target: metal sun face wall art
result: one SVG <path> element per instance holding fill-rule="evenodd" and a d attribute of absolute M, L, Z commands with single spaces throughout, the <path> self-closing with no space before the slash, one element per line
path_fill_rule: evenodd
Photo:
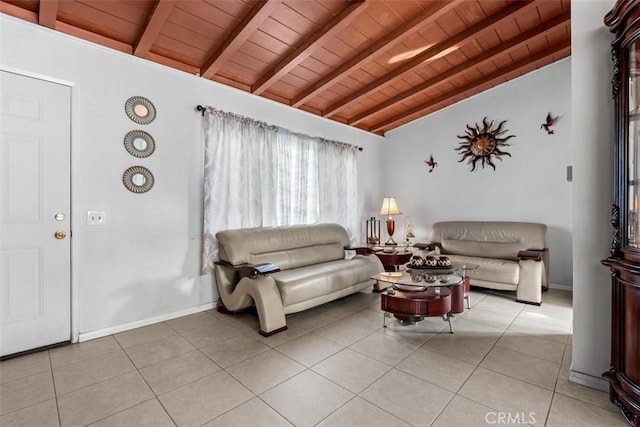
<path fill-rule="evenodd" d="M 467 163 L 472 165 L 471 171 L 473 172 L 476 168 L 476 164 L 480 161 L 481 166 L 484 168 L 486 163 L 495 170 L 494 159 L 502 161 L 502 156 L 507 156 L 511 157 L 511 154 L 500 149 L 511 145 L 506 142 L 516 135 L 503 136 L 509 131 L 503 127 L 507 120 L 501 122 L 494 128 L 495 121 L 487 122 L 487 116 L 482 119 L 482 128 L 477 122 L 474 127 L 467 125 L 465 135 L 457 135 L 457 138 L 465 140 L 458 143 L 461 145 L 453 150 L 459 151 L 462 158 L 458 161 L 461 162 L 468 158 Z"/>

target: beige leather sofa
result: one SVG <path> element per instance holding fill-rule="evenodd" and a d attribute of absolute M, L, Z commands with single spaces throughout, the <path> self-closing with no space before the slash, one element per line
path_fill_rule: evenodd
<path fill-rule="evenodd" d="M 431 240 L 442 254 L 446 254 L 452 261 L 464 264 L 479 264 L 478 269 L 468 274 L 471 285 L 494 289 L 516 291 L 516 301 L 540 305 L 542 301 L 542 290 L 548 289 L 549 252 L 545 245 L 546 225 L 537 223 L 513 222 L 450 221 L 434 223 L 431 230 Z"/>
<path fill-rule="evenodd" d="M 285 314 L 298 312 L 362 290 L 373 285 L 372 276 L 384 270 L 377 256 L 362 253 L 349 260 L 345 260 L 345 249 L 349 244 L 348 234 L 344 228 L 337 224 L 320 224 L 293 226 L 257 228 L 220 231 L 216 235 L 219 247 L 219 259 L 214 267 L 217 285 L 224 308 L 229 311 L 239 311 L 255 305 L 260 321 L 260 333 L 266 336 L 287 329 Z M 254 266 L 269 263 L 277 265 L 281 271 L 264 275 L 258 273 Z"/>

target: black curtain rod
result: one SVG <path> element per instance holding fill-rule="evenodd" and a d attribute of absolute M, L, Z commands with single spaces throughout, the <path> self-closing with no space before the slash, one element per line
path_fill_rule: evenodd
<path fill-rule="evenodd" d="M 201 112 L 201 115 L 204 116 L 204 114 L 206 109 L 207 108 L 201 105 L 197 105 L 195 109 L 196 111 Z M 357 146 L 358 151 L 363 151 L 363 147 Z"/>

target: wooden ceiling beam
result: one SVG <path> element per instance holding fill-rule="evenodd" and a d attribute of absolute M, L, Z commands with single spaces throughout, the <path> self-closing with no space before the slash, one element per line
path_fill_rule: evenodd
<path fill-rule="evenodd" d="M 144 57 L 148 60 L 167 66 L 171 68 L 183 71 L 193 75 L 199 75 L 200 67 L 190 65 L 180 61 L 152 52 L 147 52 Z"/>
<path fill-rule="evenodd" d="M 43 26 L 53 29 L 55 29 L 56 25 L 59 0 L 40 0 L 39 4 L 38 19 L 38 23 Z"/>
<path fill-rule="evenodd" d="M 0 12 L 5 14 L 11 16 L 33 23 L 38 23 L 38 18 L 37 13 L 31 11 L 7 2 L 0 0 Z"/>
<path fill-rule="evenodd" d="M 366 8 L 366 0 L 354 0 L 339 14 L 334 17 L 329 23 L 323 26 L 313 34 L 298 48 L 296 48 L 275 66 L 272 70 L 261 77 L 252 87 L 252 94 L 260 95 L 277 81 L 307 58 L 315 51 L 324 44 L 331 38 L 350 25 Z"/>
<path fill-rule="evenodd" d="M 541 60 L 546 60 L 556 55 L 563 53 L 569 54 L 571 47 L 571 40 L 564 40 L 556 45 L 521 60 L 505 68 L 497 70 L 490 74 L 425 103 L 421 104 L 393 117 L 383 121 L 369 128 L 369 131 L 374 132 L 386 131 L 399 125 L 411 121 L 413 116 L 424 114 L 439 104 L 445 103 L 450 100 L 480 86 L 489 84 L 492 85 L 503 79 L 506 75 L 519 70 Z"/>
<path fill-rule="evenodd" d="M 437 85 L 450 81 L 471 68 L 479 67 L 512 50 L 516 49 L 534 39 L 545 35 L 556 28 L 566 24 L 571 20 L 571 13 L 567 11 L 538 26 L 479 55 L 435 77 L 396 95 L 389 99 L 355 116 L 347 122 L 351 125 L 356 125 L 379 113 L 384 111 L 412 97 L 417 96 L 429 89 Z"/>
<path fill-rule="evenodd" d="M 522 12 L 536 5 L 533 0 L 513 2 L 500 11 L 477 23 L 466 30 L 454 36 L 447 39 L 443 42 L 426 50 L 387 74 L 330 106 L 323 113 L 323 117 L 332 116 L 381 88 L 406 73 L 413 70 L 437 55 L 461 45 L 489 31 L 495 31 L 495 27 L 507 19 L 513 19 L 513 15 L 518 12 Z"/>
<path fill-rule="evenodd" d="M 280 0 L 261 0 L 253 7 L 241 22 L 225 40 L 222 44 L 208 59 L 201 68 L 200 73 L 201 77 L 211 78 L 231 56 L 235 54 L 242 44 L 245 43 L 252 33 L 256 31 L 260 25 L 280 3 Z"/>
<path fill-rule="evenodd" d="M 406 24 L 395 31 L 384 37 L 365 50 L 361 52 L 331 73 L 312 85 L 292 100 L 292 106 L 299 107 L 330 86 L 334 84 L 345 76 L 362 66 L 372 58 L 388 49 L 402 38 L 407 37 L 417 32 L 422 28 L 452 10 L 465 0 L 455 0 L 448 2 L 440 2 L 433 8 L 424 11 Z"/>
<path fill-rule="evenodd" d="M 94 32 L 71 25 L 61 21 L 57 21 L 56 30 L 103 46 L 129 54 L 132 54 L 132 45 L 107 37 L 101 35 Z"/>
<path fill-rule="evenodd" d="M 157 0 L 152 10 L 149 14 L 145 24 L 138 37 L 133 49 L 133 54 L 136 56 L 144 57 L 150 50 L 156 38 L 162 29 L 163 26 L 176 3 L 176 0 Z"/>

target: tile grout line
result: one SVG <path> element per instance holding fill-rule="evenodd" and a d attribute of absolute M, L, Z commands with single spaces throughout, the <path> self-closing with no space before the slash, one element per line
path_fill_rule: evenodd
<path fill-rule="evenodd" d="M 383 411 L 410 425 L 412 424 L 408 421 L 404 420 L 390 413 L 373 402 L 360 395 L 388 373 L 395 369 L 408 375 L 449 392 L 451 392 L 440 386 L 427 381 L 405 372 L 401 369 L 396 367 L 421 348 L 428 342 L 437 336 L 442 331 L 446 328 L 446 324 L 440 330 L 435 333 L 422 344 L 418 346 L 401 359 L 394 365 L 392 366 L 376 359 L 373 359 L 390 367 L 391 368 L 384 373 L 374 381 L 358 393 L 357 396 Z M 390 338 L 394 338 L 406 343 L 410 343 L 409 342 L 399 337 L 395 337 L 391 335 Z M 356 342 L 357 343 L 379 331 L 379 329 L 373 332 L 362 339 Z M 368 356 L 356 350 L 349 347 L 351 350 L 356 352 L 363 356 L 368 357 Z M 455 396 L 455 392 L 452 397 L 447 402 L 445 409 Z M 398 321 L 395 319 L 390 325 Z M 438 417 L 440 413 L 433 419 L 435 420 Z"/>
<path fill-rule="evenodd" d="M 47 350 L 47 356 L 49 363 L 49 364 L 51 371 L 51 376 L 53 387 L 55 403 L 56 403 L 56 409 L 58 417 L 58 425 L 62 427 L 62 423 L 60 411 L 58 398 L 54 373 L 51 359 L 51 355 L 49 350 Z"/>
<path fill-rule="evenodd" d="M 556 393 L 557 388 L 559 379 L 560 377 L 560 372 L 562 371 L 563 363 L 567 350 L 567 346 L 566 343 L 563 350 L 562 357 L 560 363 L 560 369 L 557 377 L 555 382 L 553 392 Z"/>
<path fill-rule="evenodd" d="M 549 390 L 545 388 L 535 384 L 530 383 L 527 381 L 516 378 L 506 374 L 494 371 L 488 368 L 483 367 L 483 368 L 507 377 L 538 387 L 542 388 L 546 390 L 551 391 L 551 399 L 548 406 L 545 418 L 545 425 L 546 425 L 550 412 L 553 401 L 555 397 L 556 393 L 555 389 L 557 385 L 558 379 L 562 370 L 562 358 L 561 360 L 558 372 L 556 375 L 556 379 L 553 390 Z M 497 345 L 499 341 L 505 334 L 508 330 L 524 311 L 524 307 L 523 307 L 510 324 L 496 341 L 492 347 L 482 359 L 476 366 L 473 371 L 458 390 L 458 391 L 462 389 L 469 379 L 477 370 L 481 363 L 485 360 L 488 355 Z M 563 352 L 563 358 L 566 351 L 567 345 L 565 340 Z M 471 399 L 468 399 L 482 405 L 487 406 L 482 404 Z M 572 335 L 571 333 L 567 333 L 568 336 Z M 461 397 L 466 398 L 465 396 L 460 395 Z M 459 395 L 457 391 L 455 395 Z M 523 334 L 526 335 L 531 335 L 529 334 Z M 522 352 L 514 351 L 520 353 Z"/>
<path fill-rule="evenodd" d="M 476 404 L 484 407 L 490 410 L 497 411 L 499 410 L 494 408 L 493 408 L 485 404 L 480 403 L 461 395 L 460 395 L 456 392 L 454 395 L 447 403 L 440 412 L 439 412 L 430 425 L 431 426 L 436 423 L 438 419 L 445 411 L 453 401 L 456 397 L 460 397 L 460 398 L 468 400 Z"/>
<path fill-rule="evenodd" d="M 88 424 L 86 424 L 86 426 L 90 426 L 94 425 L 94 424 L 107 419 L 113 416 L 115 416 L 135 407 L 157 399 L 155 396 L 147 400 L 140 402 L 135 405 L 118 411 L 98 419 L 93 421 Z M 176 426 L 175 421 L 174 423 L 170 416 L 171 421 L 175 424 L 173 425 Z"/>
<path fill-rule="evenodd" d="M 101 380 L 81 387 L 64 393 L 60 395 L 56 395 L 56 398 L 61 397 L 63 397 L 81 390 L 100 384 L 104 383 L 108 381 L 116 379 L 129 374 L 136 371 L 137 370 L 135 366 L 136 365 L 134 365 L 132 370 L 107 378 Z"/>
<path fill-rule="evenodd" d="M 213 418 L 208 420 L 200 425 L 203 425 L 217 419 L 227 413 L 248 402 L 254 398 L 259 398 L 257 394 L 256 394 L 245 385 L 232 375 L 224 368 L 211 359 L 198 348 L 196 350 L 202 354 L 206 358 L 220 368 L 220 370 L 187 383 L 173 389 L 163 394 L 167 394 L 173 391 L 181 388 L 200 380 L 218 373 L 219 372 L 223 372 L 228 375 L 241 386 L 247 390 L 253 397 L 241 402 L 225 411 L 219 414 Z M 168 414 L 168 412 L 161 401 L 160 403 Z M 178 425 L 177 424 L 174 420 L 174 424 Z M 264 353 L 262 352 L 257 355 Z"/>
<path fill-rule="evenodd" d="M 496 411 L 500 411 L 500 409 L 492 407 L 467 397 L 460 394 L 459 393 L 465 385 L 477 370 L 490 352 L 495 348 L 498 342 L 505 334 L 508 329 L 515 321 L 519 315 L 522 311 L 523 307 L 514 318 L 509 325 L 504 329 L 502 333 L 483 357 L 475 366 L 473 370 L 470 374 L 460 386 L 456 392 L 451 400 L 457 396 L 459 396 L 482 406 L 487 407 Z M 438 416 L 445 410 L 443 409 Z M 508 376 L 509 378 L 513 377 Z"/>
<path fill-rule="evenodd" d="M 32 408 L 33 407 L 49 400 L 56 399 L 56 407 L 58 414 L 58 419 L 60 423 L 60 415 L 58 406 L 56 390 L 55 385 L 55 381 L 53 375 L 53 370 L 51 366 L 51 362 L 49 357 L 48 357 L 54 395 L 53 397 L 45 399 L 40 401 L 34 402 L 28 405 L 14 409 L 8 412 L 0 414 L 0 418 L 6 416 L 28 408 Z M 43 375 L 47 372 L 43 370 L 44 371 L 33 373 L 1 384 L 4 385 L 9 384 L 39 375 Z M 47 356 L 49 351 L 49 350 L 42 350 L 47 352 Z"/>
<path fill-rule="evenodd" d="M 275 350 L 275 347 L 272 347 L 265 343 L 268 349 L 248 358 L 231 365 L 225 368 L 219 365 L 207 355 L 202 352 L 200 348 L 196 349 L 209 360 L 218 366 L 220 370 L 231 377 L 241 386 L 247 390 L 253 397 L 241 402 L 225 411 L 213 418 L 204 422 L 203 425 L 219 418 L 232 411 L 238 407 L 248 402 L 254 398 L 257 398 L 281 416 L 291 424 L 295 426 L 289 419 L 272 407 L 257 394 L 255 393 L 231 373 L 226 370 L 243 362 L 254 358 L 261 355 L 266 352 L 271 350 Z M 264 391 L 263 393 L 292 378 L 308 369 L 305 366 L 305 369 L 287 378 L 270 388 Z M 304 367 L 301 363 L 292 359 L 288 356 L 278 352 L 279 353 Z M 245 335 L 245 332 L 238 330 L 241 335 Z M 187 385 L 185 384 L 173 390 L 176 390 Z M 310 332 L 309 330 L 300 336 L 301 337 Z M 262 342 L 253 338 L 251 338 L 258 342 Z M 200 379 L 188 383 L 190 384 Z M 226 341 L 225 339 L 220 342 Z M 228 339 L 234 339 L 232 337 Z M 207 376 L 200 378 L 201 379 Z"/>
<path fill-rule="evenodd" d="M 556 393 L 554 392 L 552 395 L 552 397 L 549 405 L 549 409 L 545 418 L 545 421 L 543 425 L 546 426 L 549 420 L 549 417 L 551 412 L 551 408 L 556 397 Z"/>
<path fill-rule="evenodd" d="M 565 397 L 570 398 L 591 406 L 609 411 L 610 412 L 618 413 L 617 407 L 607 408 L 595 403 L 567 393 L 561 391 L 557 391 L 557 388 L 560 377 L 559 373 L 554 389 L 554 396 L 557 394 Z M 563 358 L 566 353 L 568 349 L 571 345 L 565 343 L 565 349 L 563 353 Z M 607 394 L 606 393 L 596 389 L 593 390 Z M 562 372 L 562 364 L 560 370 Z M 566 380 L 571 383 L 568 379 Z M 609 400 L 607 402 L 611 403 Z"/>
<path fill-rule="evenodd" d="M 291 420 L 285 416 L 285 414 L 280 413 L 277 409 L 273 407 L 260 396 L 255 394 L 255 398 L 259 399 L 262 402 L 270 408 L 293 426 L 295 427 L 295 423 Z M 223 415 L 222 413 L 219 417 L 213 418 L 216 419 Z M 229 412 L 228 410 L 225 414 Z"/>
<path fill-rule="evenodd" d="M 133 361 L 131 360 L 132 363 L 140 375 L 152 392 L 154 394 L 155 398 L 166 413 L 174 424 L 177 426 L 177 423 L 171 415 L 159 397 L 165 395 L 174 391 L 192 384 L 203 379 L 216 374 L 220 372 L 223 372 L 230 376 L 255 397 L 258 397 L 254 392 L 247 387 L 224 368 L 218 364 L 204 353 L 197 347 L 186 338 L 178 331 L 169 325 L 166 325 L 170 328 L 175 331 L 175 333 L 184 339 L 195 348 L 192 351 L 173 356 L 174 357 L 178 357 L 182 355 L 187 354 L 191 352 L 197 352 L 210 361 L 219 368 L 219 370 L 198 378 L 176 387 L 166 391 L 159 396 L 148 383 Z M 251 399 L 246 400 L 238 404 L 221 414 L 220 414 L 212 419 L 205 421 L 205 423 L 211 421 L 245 403 Z M 145 366 L 144 368 L 162 363 L 170 359 L 172 359 L 168 358 L 157 362 L 153 364 Z M 244 333 L 236 328 L 232 328 L 240 334 Z M 200 327 L 196 327 L 185 330 L 187 331 L 199 328 Z M 262 352 L 252 357 L 255 357 L 264 352 Z M 221 343 L 227 340 L 221 340 Z M 227 339 L 234 339 L 231 337 Z M 215 318 L 212 314 L 211 317 Z M 123 349 L 125 353 L 127 351 Z M 252 358 L 248 358 L 247 360 Z"/>
<path fill-rule="evenodd" d="M 115 349 L 117 350 L 110 350 L 100 354 L 75 361 L 54 367 L 52 363 L 52 370 L 55 369 L 59 369 L 66 368 L 74 364 L 85 362 L 99 358 L 116 352 L 119 350 Z M 106 338 L 111 336 L 112 338 L 112 334 L 108 336 L 99 338 Z M 69 344 L 72 345 L 79 345 L 77 344 Z M 63 348 L 65 347 L 60 347 Z"/>
<path fill-rule="evenodd" d="M 299 372 L 271 387 L 263 392 L 264 393 L 306 371 L 316 374 L 333 384 L 354 395 L 331 412 L 322 418 L 318 423 L 322 422 L 353 401 L 358 397 L 373 405 L 379 409 L 395 418 L 400 419 L 379 406 L 363 398 L 360 394 L 369 388 L 377 381 L 393 369 L 400 371 L 440 388 L 442 387 L 427 380 L 415 376 L 398 368 L 401 363 L 422 348 L 429 342 L 439 335 L 434 333 L 423 343 L 417 345 L 409 339 L 401 336 L 389 335 L 388 338 L 393 338 L 416 347 L 399 360 L 398 362 L 390 366 L 350 347 L 381 331 L 381 326 L 377 326 L 364 336 L 347 346 L 324 337 L 315 332 L 319 329 L 307 330 L 301 335 L 273 347 L 272 346 L 252 337 L 248 337 L 269 347 L 264 351 L 274 350 L 279 354 L 302 366 L 303 370 Z M 313 367 L 334 356 L 346 349 L 353 351 L 364 357 L 374 360 L 389 367 L 389 369 L 358 393 L 354 393 L 321 374 L 313 370 Z M 339 350 L 329 355 L 307 367 L 294 358 L 282 352 L 279 348 L 287 343 L 309 335 L 313 334 L 318 337 L 339 346 Z M 272 409 L 286 420 L 289 421 L 285 416 L 273 408 L 258 395 L 249 390 L 246 386 L 226 370 L 236 365 L 234 364 L 225 368 L 219 365 L 199 348 L 195 346 L 187 339 L 182 334 L 182 332 L 198 329 L 200 327 L 191 328 L 181 332 L 177 331 L 173 327 L 166 325 L 169 328 L 176 334 L 185 339 L 194 348 L 186 353 L 182 353 L 147 366 L 153 366 L 194 351 L 197 351 L 209 361 L 219 368 L 219 371 L 210 374 L 181 385 L 170 390 L 162 394 L 163 395 L 188 385 L 219 372 L 224 372 L 231 377 L 246 389 L 247 389 L 252 397 L 209 420 L 210 421 L 216 419 L 232 410 L 256 397 L 262 402 Z M 518 319 L 523 320 L 521 316 L 524 312 L 526 306 L 521 308 L 518 313 L 507 327 L 503 329 L 498 337 L 487 352 L 478 363 L 476 363 L 470 374 L 444 406 L 436 415 L 431 424 L 433 424 L 451 404 L 456 395 L 468 400 L 468 398 L 458 393 L 469 380 L 492 351 L 497 348 L 510 350 L 522 354 L 527 354 L 520 351 L 498 345 L 500 339 L 508 335 L 509 329 Z M 175 422 L 165 407 L 159 400 L 160 395 L 155 392 L 141 373 L 142 368 L 138 368 L 129 355 L 126 349 L 122 348 L 122 344 L 112 333 L 111 337 L 117 342 L 118 349 L 122 351 L 131 363 L 133 367 L 131 371 L 76 389 L 64 394 L 63 396 L 67 394 L 123 376 L 135 371 L 142 378 L 144 382 L 151 391 L 154 397 L 109 415 L 93 422 L 99 421 L 123 412 L 131 408 L 155 399 L 158 402 L 175 425 Z M 573 333 L 570 331 L 563 345 L 562 357 L 553 388 L 551 402 L 548 407 L 545 422 L 549 419 L 551 406 L 558 393 L 564 396 L 591 406 L 601 408 L 600 406 L 579 398 L 557 392 L 560 375 L 563 366 L 562 361 L 571 347 L 568 343 Z M 54 391 L 54 396 L 56 403 L 58 422 L 62 425 L 60 410 L 58 399 L 58 393 L 56 385 L 52 357 L 48 351 L 48 359 Z M 371 307 L 352 307 L 355 311 L 350 314 L 346 314 L 325 325 L 319 327 L 324 327 L 338 322 L 347 317 L 369 310 L 376 312 L 376 307 L 372 305 Z M 57 369 L 65 368 L 77 363 L 89 361 L 112 354 L 118 350 L 109 350 L 99 355 L 76 361 L 56 368 Z M 483 368 L 497 373 L 506 377 L 521 381 L 543 389 L 548 389 L 521 379 L 483 367 Z M 244 336 L 249 334 L 243 329 L 236 328 L 232 325 L 228 325 L 228 327 L 238 332 L 236 336 Z M 482 325 L 495 327 L 494 325 L 471 319 L 468 320 Z M 232 339 L 235 337 L 231 337 L 212 344 L 223 345 L 224 341 Z M 528 355 L 542 361 L 554 363 L 554 362 L 531 355 Z M 261 352 L 244 360 L 249 360 L 264 353 L 265 352 Z M 489 406 L 469 399 L 482 406 L 490 408 Z M 537 336 L 524 333 L 517 333 L 524 336 Z M 207 314 L 218 321 L 222 321 L 209 313 Z M 34 406 L 43 402 L 38 402 L 28 406 L 29 407 Z M 557 341 L 546 340 L 546 341 L 562 344 Z M 459 315 L 458 319 L 463 318 L 467 318 Z M 446 323 L 442 329 L 446 329 Z M 156 339 L 161 339 L 166 337 L 159 337 Z M 15 412 L 16 411 L 12 411 L 7 414 Z M 145 344 L 141 342 L 139 345 Z M 38 375 L 38 373 L 31 375 Z"/>
<path fill-rule="evenodd" d="M 114 334 L 113 337 L 116 341 L 123 352 L 127 358 L 133 366 L 136 372 L 154 396 L 153 399 L 148 400 L 129 407 L 124 409 L 117 413 L 123 412 L 134 407 L 151 400 L 155 399 L 159 404 L 165 412 L 173 424 L 177 426 L 176 422 L 171 415 L 167 410 L 159 398 L 155 391 L 150 385 L 140 371 L 138 367 L 131 358 L 127 352 L 125 348 L 123 348 L 121 343 L 117 339 Z M 110 414 L 107 418 L 116 414 Z"/>
<path fill-rule="evenodd" d="M 353 396 L 333 411 L 320 420 L 316 425 L 323 421 L 325 419 L 330 416 L 348 403 L 353 400 L 357 397 L 360 397 L 358 393 L 354 393 L 339 384 L 319 373 L 313 370 L 312 367 L 333 356 L 349 348 L 348 346 L 346 347 L 329 339 L 316 334 L 314 335 L 324 339 L 325 339 L 342 347 L 342 349 L 337 352 L 332 354 L 308 367 L 299 362 L 288 355 L 281 352 L 277 347 L 284 345 L 290 342 L 308 335 L 314 333 L 314 330 L 308 330 L 304 334 L 282 343 L 277 346 L 273 347 L 269 346 L 270 350 L 274 350 L 283 356 L 304 367 L 305 369 L 291 376 L 276 384 L 259 394 L 252 393 L 254 391 L 249 390 L 253 395 L 281 416 L 286 420 L 295 426 L 293 422 L 283 414 L 273 407 L 260 396 L 285 382 L 307 371 L 308 371 L 319 376 L 344 390 L 353 395 Z M 351 315 L 356 314 L 364 310 L 368 310 L 368 308 L 364 308 L 352 313 L 335 320 L 336 322 L 342 319 Z M 228 374 L 246 388 L 246 386 L 242 382 L 231 374 L 232 373 L 227 372 Z M 372 332 L 359 340 L 355 341 L 357 342 L 369 336 L 378 330 L 373 330 Z M 218 418 L 235 408 L 235 407 L 224 412 L 214 419 Z M 378 408 L 388 414 L 388 412 L 382 408 L 379 407 L 371 402 L 369 402 Z M 325 327 L 335 322 L 331 322 L 327 324 L 318 327 Z M 252 357 L 244 360 L 249 360 L 252 358 L 259 356 L 260 355 L 256 355 Z M 222 368 L 225 372 L 226 372 L 226 368 Z M 365 390 L 367 387 L 364 388 L 361 392 Z M 363 399 L 367 402 L 369 400 Z M 358 354 L 362 354 L 356 351 Z M 394 369 L 391 366 L 390 369 Z M 355 342 L 351 344 L 352 346 Z M 365 357 L 369 356 L 363 355 Z M 376 361 L 376 359 L 371 359 Z M 356 350 L 351 349 L 352 351 Z M 261 352 L 260 354 L 265 353 Z M 393 416 L 393 414 L 389 414 Z"/>

